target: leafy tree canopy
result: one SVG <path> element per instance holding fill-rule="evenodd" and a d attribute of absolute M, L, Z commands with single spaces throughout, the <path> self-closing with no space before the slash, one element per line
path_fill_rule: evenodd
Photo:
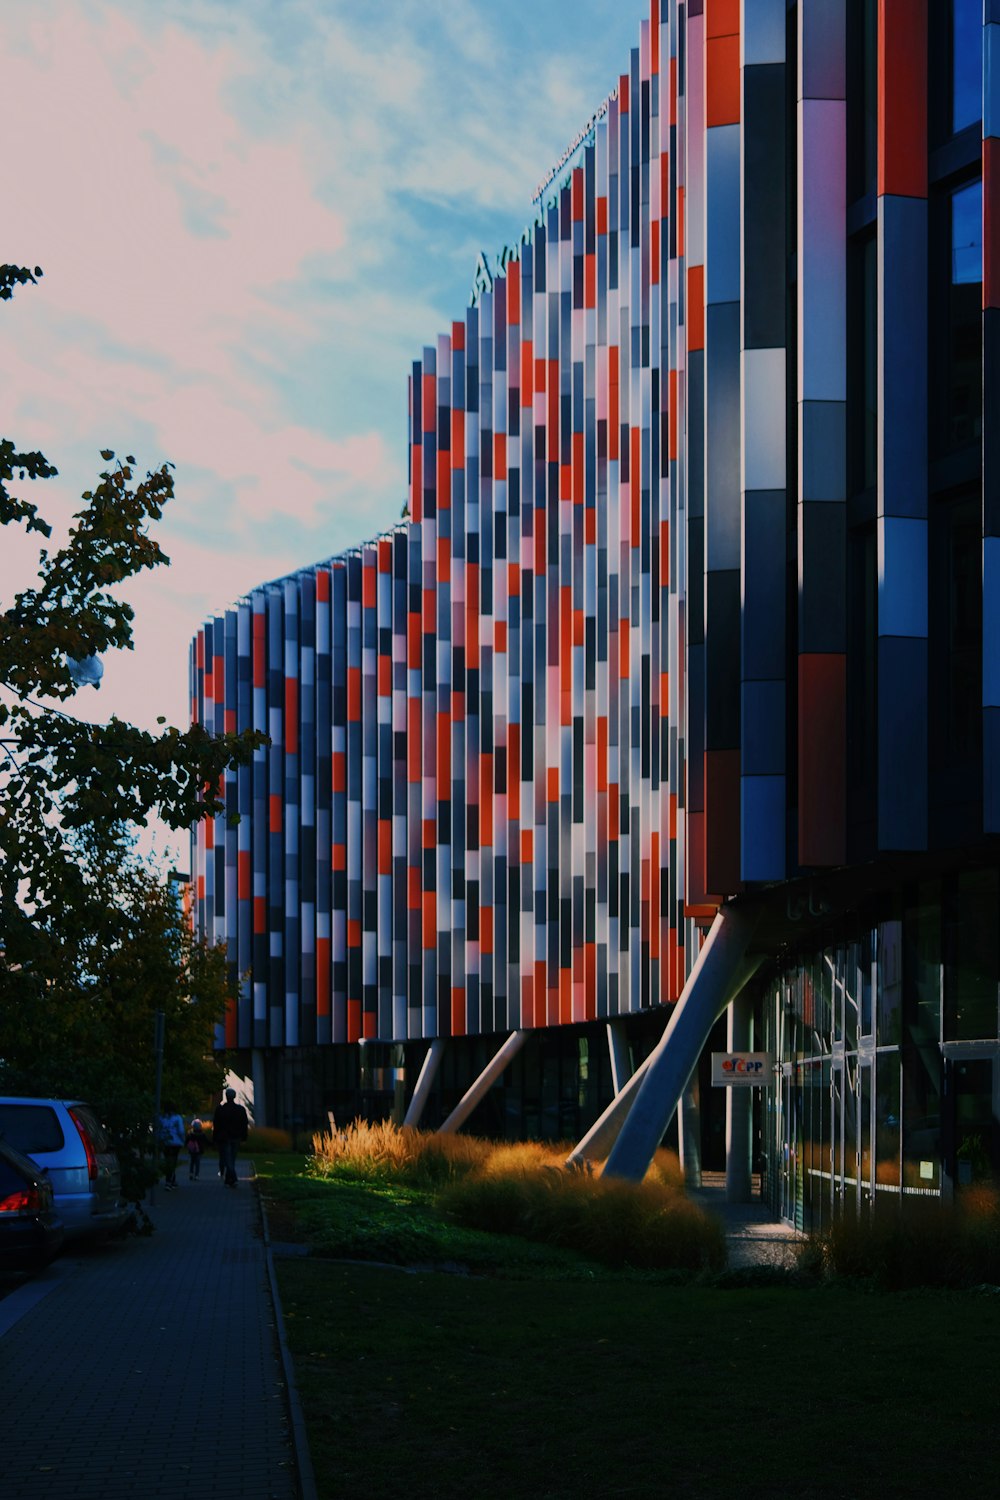
<path fill-rule="evenodd" d="M 224 952 L 195 939 L 172 891 L 131 853 L 129 829 L 154 813 L 175 830 L 225 810 L 219 794 L 226 767 L 247 763 L 263 738 L 253 732 L 215 737 L 200 726 L 150 733 L 116 717 L 98 725 L 81 722 L 67 708 L 81 661 L 132 645 L 133 609 L 114 592 L 127 578 L 169 562 L 150 530 L 174 492 L 170 464 L 139 477 L 134 458 L 105 450 L 97 487 L 85 493 L 64 546 L 47 548 L 52 529 L 36 505 L 14 489 L 57 473 L 44 456 L 0 438 L 0 527 L 18 527 L 41 538 L 36 578 L 12 597 L 0 598 L 0 1090 L 89 1097 L 102 1111 L 130 1165 L 130 1195 L 142 1190 L 138 1159 L 148 1140 L 154 1076 L 154 1012 L 165 1013 L 164 1097 L 183 1109 L 202 1107 L 220 1080 L 220 1060 L 210 1057 L 213 1026 L 222 1015 L 233 974 L 227 974 Z M 42 271 L 4 264 L 0 269 L 0 301 L 38 279 Z"/>
<path fill-rule="evenodd" d="M 152 734 L 114 716 L 104 725 L 82 723 L 61 707 L 75 692 L 74 665 L 114 648 L 131 649 L 133 610 L 112 591 L 126 579 L 169 561 L 149 530 L 173 494 L 172 466 L 167 464 L 139 479 L 134 458 L 103 450 L 104 468 L 95 489 L 86 492 L 64 547 L 40 550 L 35 583 L 0 602 L 0 907 L 5 913 L 25 899 L 41 912 L 52 899 L 62 899 L 78 863 L 66 836 L 85 829 L 89 840 L 117 841 L 124 825 L 141 823 L 154 811 L 174 830 L 224 810 L 218 793 L 222 773 L 231 763 L 246 764 L 261 739 L 251 731 L 215 737 L 199 725 Z M 0 526 L 19 526 L 47 540 L 52 530 L 36 505 L 11 492 L 13 483 L 46 479 L 57 472 L 42 455 L 0 438 Z M 0 300 L 8 300 L 17 286 L 36 281 L 41 271 L 0 265 Z"/>
<path fill-rule="evenodd" d="M 76 843 L 81 879 L 74 885 L 73 900 L 40 922 L 22 913 L 20 932 L 12 935 L 24 962 L 7 970 L 0 994 L 0 1092 L 86 1098 L 96 1106 L 113 1136 L 123 1162 L 125 1195 L 136 1200 L 149 1180 L 149 1133 L 155 1077 L 155 1014 L 164 1015 L 163 1098 L 188 1116 L 204 1109 L 224 1080 L 223 1056 L 211 1052 L 214 1026 L 223 1016 L 230 988 L 224 947 L 210 947 L 194 935 L 176 887 L 164 882 L 157 871 L 137 858 L 108 853 L 101 842 Z"/>

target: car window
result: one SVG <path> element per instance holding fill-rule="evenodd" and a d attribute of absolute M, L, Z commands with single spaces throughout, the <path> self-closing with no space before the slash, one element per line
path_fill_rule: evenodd
<path fill-rule="evenodd" d="M 21 1151 L 30 1155 L 61 1151 L 65 1144 L 65 1140 L 58 1116 L 51 1106 L 4 1103 L 0 1105 L 0 1137 Z"/>
<path fill-rule="evenodd" d="M 19 1191 L 25 1187 L 25 1179 L 4 1158 L 0 1156 L 0 1200 L 15 1192 Z"/>
<path fill-rule="evenodd" d="M 74 1104 L 71 1108 L 70 1112 L 79 1125 L 85 1129 L 95 1151 L 104 1152 L 110 1149 L 105 1132 L 97 1117 L 90 1106 L 83 1104 Z"/>

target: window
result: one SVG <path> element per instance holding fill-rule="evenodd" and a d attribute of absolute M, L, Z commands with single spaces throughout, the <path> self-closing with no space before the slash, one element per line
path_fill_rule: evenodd
<path fill-rule="evenodd" d="M 998 872 L 994 870 L 960 872 L 947 906 L 945 981 L 945 1039 L 950 1040 L 974 1040 L 996 1038 L 998 1022 L 998 977 L 1000 970 L 998 951 Z"/>
<path fill-rule="evenodd" d="M 932 350 L 930 380 L 932 431 L 939 455 L 978 446 L 982 431 L 982 180 L 978 178 L 931 197 L 931 280 Z"/>
<path fill-rule="evenodd" d="M 848 60 L 853 76 L 849 79 L 848 98 L 848 196 L 851 201 L 876 192 L 877 183 L 878 65 L 878 0 L 853 0 L 848 9 Z"/>
<path fill-rule="evenodd" d="M 952 134 L 982 119 L 982 75 L 983 11 L 982 0 L 951 0 L 951 84 L 950 93 Z"/>

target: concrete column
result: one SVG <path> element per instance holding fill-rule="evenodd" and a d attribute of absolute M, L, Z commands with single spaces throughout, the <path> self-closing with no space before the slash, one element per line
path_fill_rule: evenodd
<path fill-rule="evenodd" d="M 529 1033 L 525 1030 L 513 1032 L 503 1044 L 487 1066 L 471 1086 L 455 1108 L 439 1128 L 437 1134 L 456 1133 L 523 1045 Z"/>
<path fill-rule="evenodd" d="M 693 1189 L 702 1187 L 700 1089 L 697 1074 L 695 1072 L 682 1094 L 678 1119 L 680 1156 L 686 1187 Z"/>
<path fill-rule="evenodd" d="M 740 1203 L 749 1202 L 752 1196 L 751 1155 L 752 1089 L 740 1087 L 726 1088 L 726 1201 Z M 752 1049 L 752 1030 L 753 1008 L 747 996 L 739 995 L 729 1004 L 727 1020 L 727 1051 L 748 1051 Z"/>
<path fill-rule="evenodd" d="M 251 1075 L 253 1090 L 253 1116 L 255 1125 L 264 1127 L 270 1123 L 268 1118 L 265 1055 L 263 1049 L 257 1048 L 251 1050 Z"/>
<path fill-rule="evenodd" d="M 632 1103 L 639 1089 L 649 1063 L 648 1057 L 636 1070 L 628 1081 L 566 1159 L 566 1167 L 579 1167 L 585 1161 L 597 1161 L 606 1158 L 618 1136 Z"/>
<path fill-rule="evenodd" d="M 605 1175 L 641 1182 L 695 1067 L 714 1022 L 756 970 L 764 957 L 747 952 L 759 915 L 755 908 L 733 903 L 720 908 L 662 1038 L 652 1054 L 638 1093 L 606 1162 Z"/>
<path fill-rule="evenodd" d="M 622 1023 L 608 1020 L 607 1025 L 607 1033 L 613 1085 L 615 1097 L 620 1093 L 631 1075 L 631 1066 L 630 1051 L 627 1036 Z"/>
<path fill-rule="evenodd" d="M 438 1038 L 432 1041 L 425 1056 L 403 1124 L 404 1128 L 417 1128 L 437 1074 L 440 1063 L 446 1049 L 446 1040 Z"/>

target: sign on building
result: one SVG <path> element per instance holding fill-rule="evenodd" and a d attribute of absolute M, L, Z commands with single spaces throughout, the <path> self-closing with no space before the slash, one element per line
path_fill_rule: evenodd
<path fill-rule="evenodd" d="M 743 1087 L 767 1087 L 773 1083 L 775 1055 L 767 1052 L 732 1052 L 718 1053 L 712 1052 L 712 1086 Z"/>

